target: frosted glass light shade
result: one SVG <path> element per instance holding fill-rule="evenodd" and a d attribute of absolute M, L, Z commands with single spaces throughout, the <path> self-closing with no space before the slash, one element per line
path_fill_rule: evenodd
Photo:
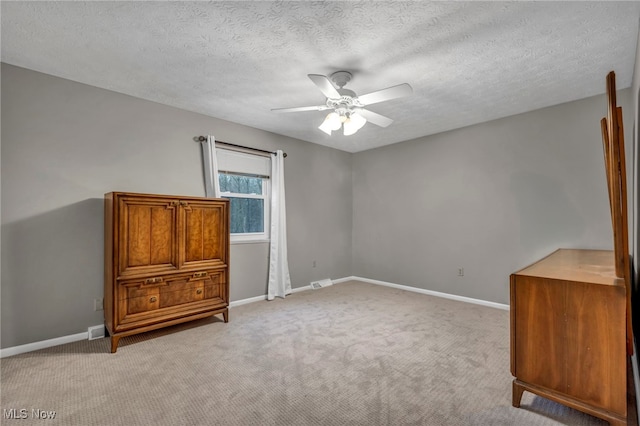
<path fill-rule="evenodd" d="M 356 133 L 360 128 L 362 128 L 367 121 L 364 117 L 356 113 L 352 113 L 348 119 L 344 122 L 343 131 L 345 136 L 351 135 Z"/>
<path fill-rule="evenodd" d="M 358 130 L 363 127 L 366 123 L 367 121 L 364 117 L 357 113 L 353 113 L 350 118 L 351 118 L 352 123 L 353 121 L 357 127 Z"/>
<path fill-rule="evenodd" d="M 341 123 L 340 116 L 334 112 L 330 112 L 326 117 L 322 124 L 319 127 L 319 129 L 331 136 L 331 131 L 340 129 Z"/>

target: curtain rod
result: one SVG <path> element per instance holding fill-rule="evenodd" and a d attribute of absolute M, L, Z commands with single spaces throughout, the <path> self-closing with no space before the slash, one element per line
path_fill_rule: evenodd
<path fill-rule="evenodd" d="M 222 141 L 217 140 L 214 142 L 229 146 L 234 147 L 246 149 L 264 153 L 272 154 L 276 154 L 276 152 L 260 149 L 230 143 Z M 207 140 L 208 139 L 204 136 L 200 136 L 193 138 L 198 142 L 203 142 Z M 283 153 L 283 157 L 287 158 L 287 153 Z"/>

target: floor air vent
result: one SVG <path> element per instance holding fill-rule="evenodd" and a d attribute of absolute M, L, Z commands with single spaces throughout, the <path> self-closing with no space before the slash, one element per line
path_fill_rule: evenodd
<path fill-rule="evenodd" d="M 311 282 L 311 288 L 313 289 L 317 289 L 333 285 L 333 282 L 330 280 L 332 279 L 322 279 L 324 280 L 315 281 Z"/>
<path fill-rule="evenodd" d="M 88 328 L 88 340 L 92 340 L 102 338 L 106 337 L 105 336 L 105 327 L 103 326 L 94 326 Z"/>

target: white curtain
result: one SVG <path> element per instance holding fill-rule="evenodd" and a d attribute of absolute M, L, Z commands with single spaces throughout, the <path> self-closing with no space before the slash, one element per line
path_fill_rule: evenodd
<path fill-rule="evenodd" d="M 207 198 L 220 198 L 220 194 L 221 194 L 218 177 L 218 169 L 215 145 L 215 140 L 214 136 L 207 136 L 207 141 L 201 143 L 202 147 L 205 184 L 205 193 Z"/>
<path fill-rule="evenodd" d="M 278 150 L 271 158 L 272 162 L 271 177 L 271 216 L 270 239 L 270 256 L 267 300 L 272 300 L 276 297 L 282 298 L 291 293 L 291 283 L 288 264 L 287 253 L 286 216 L 285 205 L 284 168 L 284 158 L 282 150 Z"/>

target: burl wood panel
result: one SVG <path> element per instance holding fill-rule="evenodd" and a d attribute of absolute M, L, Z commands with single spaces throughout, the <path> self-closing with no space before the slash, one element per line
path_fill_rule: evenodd
<path fill-rule="evenodd" d="M 120 240 L 119 247 L 121 251 L 120 274 L 124 275 L 146 271 L 176 269 L 178 264 L 175 241 L 177 221 L 177 207 L 169 200 L 161 200 L 122 198 L 120 202 Z"/>
<path fill-rule="evenodd" d="M 225 228 L 225 223 L 228 219 L 224 213 L 222 205 L 203 204 L 196 202 L 190 202 L 184 206 L 184 234 L 185 238 L 184 245 L 184 256 L 183 265 L 189 266 L 210 267 L 226 262 L 225 240 L 226 236 L 224 232 L 220 232 Z"/>

